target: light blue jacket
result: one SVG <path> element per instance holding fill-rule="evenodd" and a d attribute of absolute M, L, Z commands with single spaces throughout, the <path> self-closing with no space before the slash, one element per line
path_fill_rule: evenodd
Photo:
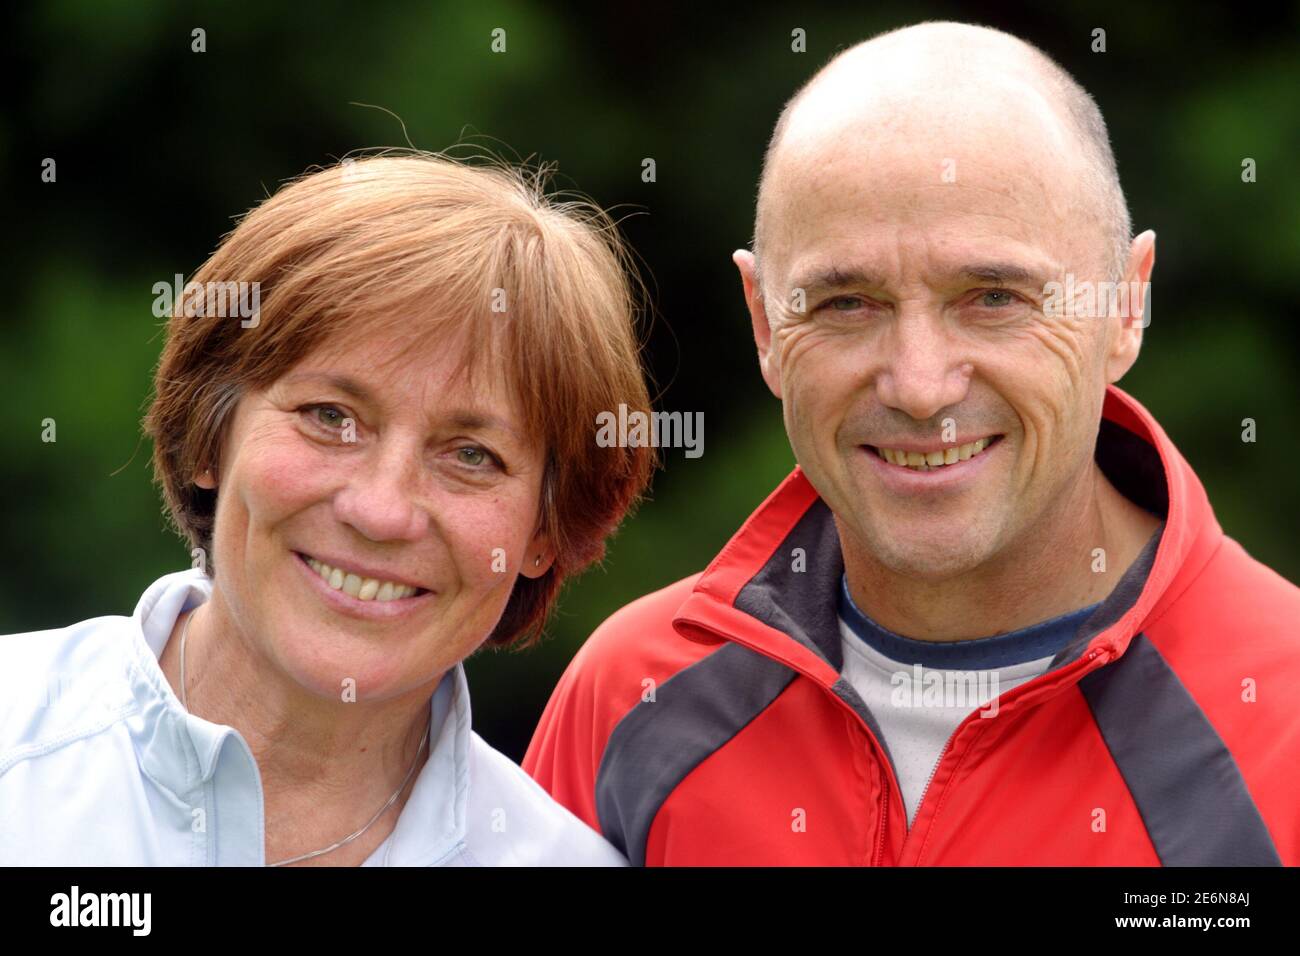
<path fill-rule="evenodd" d="M 213 582 L 198 569 L 164 575 L 145 591 L 131 617 L 103 616 L 58 629 L 0 637 L 0 861 L 0 865 L 265 865 L 261 777 L 249 747 L 235 728 L 206 721 L 185 711 L 159 667 L 159 658 L 180 614 L 209 598 Z M 555 801 L 514 763 L 490 747 L 471 729 L 469 693 L 462 665 L 448 672 L 431 698 L 430 752 L 392 833 L 363 864 L 370 866 L 517 865 L 627 865 L 623 857 L 606 841 Z"/>

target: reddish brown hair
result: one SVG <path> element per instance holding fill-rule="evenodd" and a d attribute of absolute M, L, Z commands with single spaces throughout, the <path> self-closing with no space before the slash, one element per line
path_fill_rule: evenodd
<path fill-rule="evenodd" d="M 195 283 L 259 282 L 261 311 L 254 326 L 175 303 L 154 382 L 154 396 L 142 426 L 154 442 L 153 465 L 172 523 L 193 547 L 203 548 L 213 577 L 212 540 L 217 494 L 193 482 L 208 467 L 219 474 L 220 452 L 235 407 L 243 393 L 268 386 L 336 334 L 362 324 L 375 335 L 468 334 L 467 373 L 489 361 L 504 369 L 520 402 L 530 434 L 541 436 L 547 458 L 538 513 L 556 560 L 540 579 L 520 577 L 489 643 L 525 646 L 536 639 L 563 581 L 604 556 L 606 540 L 647 486 L 655 458 L 649 447 L 599 447 L 595 440 L 597 414 L 625 404 L 631 410 L 650 412 L 636 328 L 644 293 L 629 253 L 608 215 L 587 201 L 547 195 L 545 173 L 490 159 L 477 162 L 418 152 L 351 159 L 292 181 L 246 214 L 191 279 Z M 504 300 L 506 315 L 491 309 Z"/>

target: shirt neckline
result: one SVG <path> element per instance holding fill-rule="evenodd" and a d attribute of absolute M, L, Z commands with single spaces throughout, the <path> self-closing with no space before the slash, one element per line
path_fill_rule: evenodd
<path fill-rule="evenodd" d="M 1099 606 L 1098 602 L 1006 634 L 949 642 L 924 641 L 899 635 L 879 625 L 858 608 L 849 591 L 846 574 L 841 574 L 839 594 L 839 615 L 854 637 L 889 659 L 904 664 L 919 664 L 928 668 L 981 670 L 1015 665 L 1052 657 L 1073 638 L 1078 630 Z"/>
<path fill-rule="evenodd" d="M 158 663 L 179 615 L 210 599 L 213 583 L 202 569 L 193 568 L 165 575 L 153 583 L 141 597 L 133 614 L 131 684 L 140 712 L 174 730 L 150 735 L 141 757 L 147 772 L 180 796 L 213 779 L 223 751 L 234 746 L 252 770 L 248 777 L 233 784 L 238 787 L 255 785 L 259 834 L 264 824 L 260 776 L 250 748 L 236 728 L 204 720 L 184 709 Z M 393 830 L 362 865 L 427 866 L 454 851 L 466 838 L 472 715 L 464 666 L 459 662 L 445 674 L 429 700 L 432 720 L 428 754 Z M 258 862 L 264 859 L 264 840 L 255 847 Z"/>

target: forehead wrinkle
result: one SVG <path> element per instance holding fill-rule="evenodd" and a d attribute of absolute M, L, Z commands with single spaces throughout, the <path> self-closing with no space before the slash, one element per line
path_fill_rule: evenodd
<path fill-rule="evenodd" d="M 1072 182 L 1067 158 L 1040 151 L 1028 156 L 1013 148 L 1014 159 L 1005 159 L 999 151 L 976 152 L 977 146 L 946 150 L 943 144 L 931 148 L 933 161 L 909 158 L 926 152 L 902 138 L 870 151 L 841 149 L 835 157 L 816 162 L 812 151 L 782 169 L 778 193 L 770 208 L 778 212 L 764 270 L 774 279 L 781 270 L 781 263 L 797 250 L 792 245 L 813 239 L 818 246 L 838 236 L 848 239 L 866 223 L 875 222 L 887 226 L 906 221 L 928 229 L 937 222 L 961 223 L 961 229 L 976 238 L 983 230 L 978 224 L 983 219 L 991 230 L 1020 242 L 1047 242 L 1075 212 L 1075 190 L 1056 188 L 1057 181 Z M 955 183 L 939 183 L 941 152 L 956 153 L 957 175 Z M 995 222 L 1005 222 L 1014 228 L 997 229 Z M 877 151 L 891 157 L 874 162 Z M 1049 176 L 1044 166 L 1056 171 Z"/>
<path fill-rule="evenodd" d="M 1024 128 L 1023 116 L 1029 111 L 1036 117 L 1034 142 L 1070 173 L 1051 177 L 1051 184 L 1078 182 L 1075 171 L 1082 152 L 1062 98 L 1038 52 L 1014 38 L 967 25 L 924 24 L 859 45 L 833 61 L 796 97 L 772 150 L 769 189 L 760 190 L 759 220 L 772 220 L 772 205 L 788 188 L 784 180 L 806 178 L 806 169 L 852 140 L 856 130 L 865 142 L 890 142 L 894 148 L 907 148 L 910 129 L 943 126 L 970 134 L 970 113 L 986 113 L 989 103 L 1003 103 L 1009 123 L 995 123 L 980 130 L 978 143 L 987 144 L 991 135 Z M 1049 189 L 1054 206 L 1073 208 L 1077 203 L 1055 199 L 1060 188 Z M 779 221 L 762 229 L 779 240 Z"/>

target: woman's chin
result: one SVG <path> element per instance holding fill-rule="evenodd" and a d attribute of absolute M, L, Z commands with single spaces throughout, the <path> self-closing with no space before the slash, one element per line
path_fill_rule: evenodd
<path fill-rule="evenodd" d="M 345 639 L 340 646 L 322 646 L 318 640 L 312 648 L 282 649 L 273 656 L 281 662 L 285 678 L 307 693 L 324 701 L 337 701 L 342 703 L 377 702 L 398 697 L 428 683 L 432 669 L 401 667 L 392 650 L 367 647 L 345 646 L 351 642 Z"/>

